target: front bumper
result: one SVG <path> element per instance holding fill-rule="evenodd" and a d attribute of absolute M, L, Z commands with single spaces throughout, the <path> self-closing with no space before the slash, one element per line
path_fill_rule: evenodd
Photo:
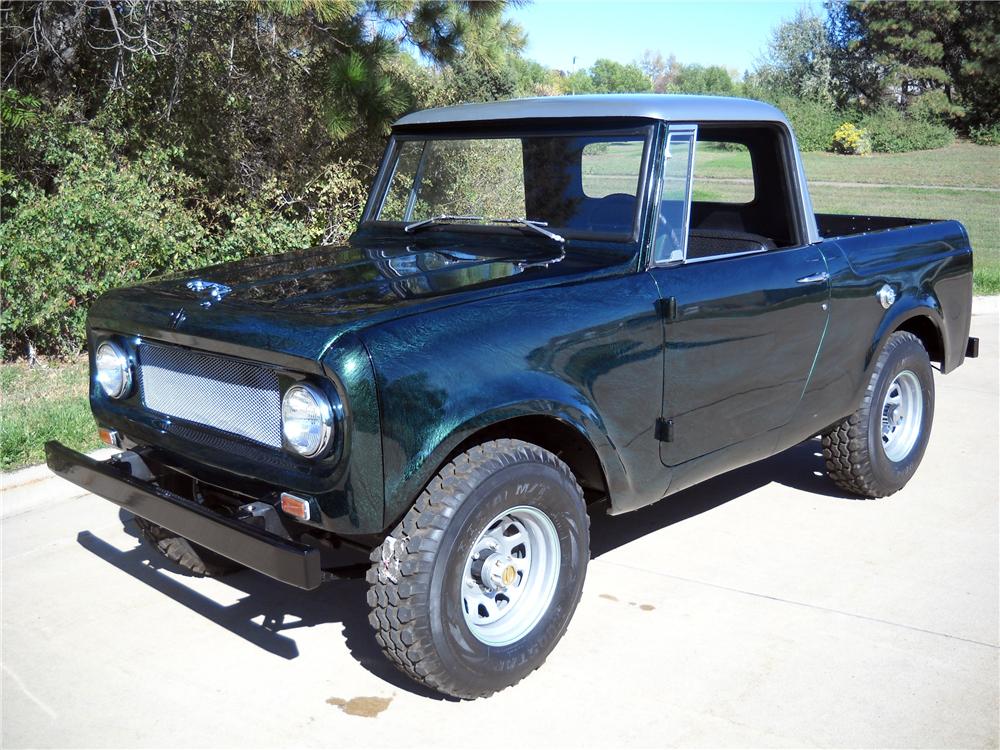
<path fill-rule="evenodd" d="M 126 509 L 130 512 L 269 577 L 303 589 L 316 589 L 323 580 L 319 550 L 266 531 L 256 526 L 220 515 L 195 502 L 168 491 L 152 483 L 132 477 L 127 465 L 116 465 L 114 461 L 100 462 L 67 448 L 58 442 L 52 441 L 45 444 L 47 464 L 54 473 L 69 481 Z"/>

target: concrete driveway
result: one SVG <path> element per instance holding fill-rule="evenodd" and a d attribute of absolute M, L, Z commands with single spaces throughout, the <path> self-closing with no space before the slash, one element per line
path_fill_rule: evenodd
<path fill-rule="evenodd" d="M 998 320 L 995 301 L 978 305 L 972 332 L 982 338 L 982 357 L 939 379 L 935 430 L 922 466 L 908 488 L 884 502 L 845 498 L 824 478 L 816 441 L 716 479 L 634 515 L 593 519 L 593 556 L 582 601 L 568 633 L 544 667 L 515 688 L 474 703 L 443 700 L 414 687 L 381 658 L 367 623 L 363 581 L 344 581 L 305 594 L 246 571 L 222 582 L 193 579 L 165 566 L 135 539 L 134 525 L 113 506 L 54 478 L 7 491 L 3 507 L 3 747 L 459 746 L 464 747 L 700 746 L 997 747 L 998 733 Z"/>

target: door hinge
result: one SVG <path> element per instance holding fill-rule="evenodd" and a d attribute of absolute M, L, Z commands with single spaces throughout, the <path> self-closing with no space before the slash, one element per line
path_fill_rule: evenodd
<path fill-rule="evenodd" d="M 666 320 L 674 320 L 677 316 L 677 303 L 676 298 L 671 296 L 672 297 L 661 298 L 657 300 L 657 309 L 662 318 Z"/>
<path fill-rule="evenodd" d="M 663 442 L 673 442 L 674 438 L 674 424 L 672 419 L 666 419 L 660 418 L 656 420 L 655 429 L 655 436 L 658 441 Z"/>

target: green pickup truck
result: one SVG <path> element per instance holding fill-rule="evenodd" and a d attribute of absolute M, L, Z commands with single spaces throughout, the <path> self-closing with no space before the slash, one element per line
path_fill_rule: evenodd
<path fill-rule="evenodd" d="M 192 572 L 209 576 L 245 567 L 307 590 L 351 571 L 329 568 L 330 552 L 347 545 L 368 555 L 370 622 L 387 657 L 415 680 L 448 695 L 475 699 L 512 685 L 540 665 L 564 633 L 581 596 L 589 555 L 589 512 L 625 513 L 820 434 L 830 478 L 847 493 L 880 498 L 900 490 L 915 474 L 929 439 L 934 409 L 933 367 L 946 374 L 979 351 L 970 337 L 972 254 L 966 230 L 956 221 L 814 214 L 791 128 L 782 113 L 767 104 L 737 99 L 651 95 L 547 98 L 460 106 L 414 113 L 396 122 L 357 231 L 345 247 L 322 247 L 201 269 L 111 292 L 94 303 L 88 318 L 92 406 L 102 437 L 123 452 L 102 463 L 50 442 L 47 462 L 56 473 L 129 510 L 149 544 Z M 698 175 L 698 154 L 743 154 L 747 179 L 706 186 Z"/>

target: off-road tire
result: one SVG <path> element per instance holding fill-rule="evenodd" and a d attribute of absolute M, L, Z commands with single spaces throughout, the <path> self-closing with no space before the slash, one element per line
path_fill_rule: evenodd
<path fill-rule="evenodd" d="M 885 497 L 899 491 L 914 474 L 926 449 L 933 419 L 934 403 L 934 388 L 933 373 L 927 352 L 918 338 L 909 332 L 894 332 L 880 353 L 868 382 L 860 409 L 822 435 L 822 445 L 828 476 L 844 491 L 867 498 Z M 890 460 L 882 446 L 881 431 L 881 410 L 886 391 L 896 376 L 905 370 L 913 372 L 919 381 L 923 400 L 923 407 L 919 436 L 907 455 L 898 461 Z"/>
<path fill-rule="evenodd" d="M 540 666 L 564 633 L 578 603 L 589 558 L 589 521 L 581 488 L 567 465 L 545 449 L 519 440 L 503 439 L 484 443 L 457 456 L 434 477 L 384 543 L 371 552 L 372 565 L 367 574 L 370 621 L 382 650 L 392 663 L 411 678 L 439 692 L 462 699 L 477 699 L 511 686 Z M 472 633 L 462 612 L 461 574 L 478 536 L 495 515 L 520 505 L 540 509 L 551 518 L 557 532 L 560 555 L 557 584 L 550 604 L 538 621 L 521 639 L 506 646 L 486 646 Z"/>
<path fill-rule="evenodd" d="M 142 539 L 166 558 L 195 575 L 207 577 L 219 577 L 233 573 L 243 569 L 242 565 L 174 533 L 170 530 L 139 517 L 134 518 Z"/>

